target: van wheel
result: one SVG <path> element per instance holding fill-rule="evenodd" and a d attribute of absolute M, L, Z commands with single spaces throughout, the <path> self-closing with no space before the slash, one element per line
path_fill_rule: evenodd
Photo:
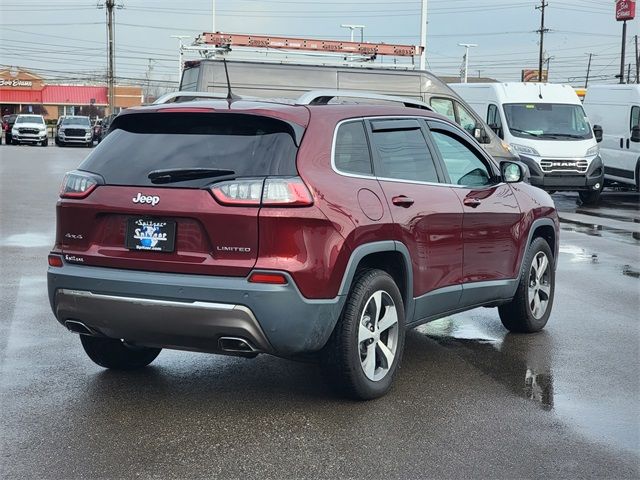
<path fill-rule="evenodd" d="M 543 238 L 536 237 L 531 244 L 524 259 L 522 273 L 516 293 L 512 301 L 499 307 L 499 315 L 504 326 L 512 332 L 529 333 L 540 331 L 545 327 L 551 312 L 553 303 L 555 286 L 555 274 L 553 254 L 548 244 Z"/>
<path fill-rule="evenodd" d="M 404 347 L 405 329 L 404 306 L 400 292 L 392 277 L 382 270 L 372 269 L 361 271 L 354 281 L 341 316 L 328 343 L 322 353 L 323 363 L 330 380 L 350 397 L 363 400 L 377 398 L 388 392 L 391 387 L 400 363 Z"/>
<path fill-rule="evenodd" d="M 150 364 L 159 354 L 161 350 L 160 348 L 155 348 L 132 346 L 118 339 L 80 335 L 82 345 L 86 353 L 92 361 L 101 366 L 107 368 L 121 370 L 131 370 L 141 368 Z"/>
<path fill-rule="evenodd" d="M 584 205 L 592 205 L 598 203 L 602 191 L 602 187 L 600 190 L 594 191 L 579 191 L 579 197 L 581 201 Z"/>

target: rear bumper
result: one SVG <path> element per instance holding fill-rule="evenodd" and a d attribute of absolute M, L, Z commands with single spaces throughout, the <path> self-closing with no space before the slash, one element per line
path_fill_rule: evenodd
<path fill-rule="evenodd" d="M 604 167 L 601 159 L 598 155 L 589 165 L 589 167 L 585 173 L 573 173 L 569 172 L 555 173 L 544 173 L 536 162 L 533 159 L 520 155 L 521 161 L 526 164 L 530 172 L 530 184 L 546 190 L 573 191 L 579 191 L 594 190 L 595 184 L 603 185 L 604 179 Z"/>
<path fill-rule="evenodd" d="M 124 339 L 136 344 L 225 354 L 219 346 L 220 337 L 232 337 L 244 339 L 257 351 L 285 357 L 319 350 L 327 341 L 341 312 L 344 298 L 340 296 L 330 300 L 308 300 L 302 296 L 291 279 L 287 285 L 252 284 L 243 278 L 157 273 L 72 265 L 66 264 L 60 268 L 49 268 L 48 275 L 49 298 L 53 312 L 62 325 L 68 320 L 80 321 L 98 335 Z"/>

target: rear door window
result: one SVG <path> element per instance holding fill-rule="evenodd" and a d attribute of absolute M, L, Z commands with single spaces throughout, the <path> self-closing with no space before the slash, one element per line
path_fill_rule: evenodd
<path fill-rule="evenodd" d="M 107 184 L 118 185 L 154 185 L 148 177 L 153 170 L 201 168 L 233 171 L 235 177 L 288 176 L 297 175 L 296 162 L 297 149 L 293 136 L 293 127 L 287 123 L 273 118 L 246 114 L 198 113 L 173 113 L 163 112 L 120 115 L 113 123 L 113 130 L 86 159 L 79 168 L 102 176 Z M 202 178 L 171 183 L 171 187 L 202 187 L 215 180 Z"/>
<path fill-rule="evenodd" d="M 363 121 L 355 121 L 342 124 L 338 129 L 336 140 L 334 155 L 335 168 L 342 172 L 355 174 L 372 175 L 372 169 L 370 153 Z"/>
<path fill-rule="evenodd" d="M 376 175 L 381 178 L 428 182 L 438 182 L 437 171 L 419 122 L 415 120 L 383 120 L 381 121 L 371 121 L 373 141 L 380 163 L 376 167 Z"/>

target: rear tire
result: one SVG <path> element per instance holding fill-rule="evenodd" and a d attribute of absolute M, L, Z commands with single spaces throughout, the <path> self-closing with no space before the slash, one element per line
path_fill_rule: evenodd
<path fill-rule="evenodd" d="M 120 370 L 130 370 L 142 368 L 150 364 L 160 354 L 161 348 L 155 348 L 130 346 L 118 339 L 80 335 L 82 345 L 86 353 L 93 362 L 105 368 Z"/>
<path fill-rule="evenodd" d="M 552 309 L 555 289 L 555 262 L 549 245 L 543 238 L 537 237 L 532 242 L 523 261 L 521 276 L 516 293 L 512 301 L 498 308 L 500 317 L 504 327 L 512 332 L 523 333 L 531 333 L 543 330 L 549 318 Z"/>
<path fill-rule="evenodd" d="M 355 399 L 366 400 L 380 397 L 389 391 L 399 367 L 404 348 L 405 328 L 404 305 L 399 289 L 391 276 L 382 270 L 373 269 L 360 272 L 355 279 L 350 291 L 343 311 L 330 339 L 322 352 L 322 362 L 330 381 L 348 396 Z"/>

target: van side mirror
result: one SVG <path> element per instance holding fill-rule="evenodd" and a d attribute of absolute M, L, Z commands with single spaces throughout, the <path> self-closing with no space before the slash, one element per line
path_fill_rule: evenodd
<path fill-rule="evenodd" d="M 603 138 L 603 130 L 601 126 L 599 125 L 594 125 L 593 128 L 593 132 L 597 143 L 598 143 L 602 142 Z"/>
<path fill-rule="evenodd" d="M 631 132 L 631 136 L 630 138 L 631 142 L 639 143 L 640 141 L 640 125 L 637 125 L 632 128 Z"/>
<path fill-rule="evenodd" d="M 497 124 L 493 123 L 488 125 L 491 130 L 497 135 L 501 138 L 503 138 L 503 135 L 502 128 L 497 126 Z"/>
<path fill-rule="evenodd" d="M 523 181 L 525 174 L 524 170 L 521 164 L 515 162 L 505 161 L 500 163 L 501 176 L 503 181 L 507 183 L 515 183 Z"/>

